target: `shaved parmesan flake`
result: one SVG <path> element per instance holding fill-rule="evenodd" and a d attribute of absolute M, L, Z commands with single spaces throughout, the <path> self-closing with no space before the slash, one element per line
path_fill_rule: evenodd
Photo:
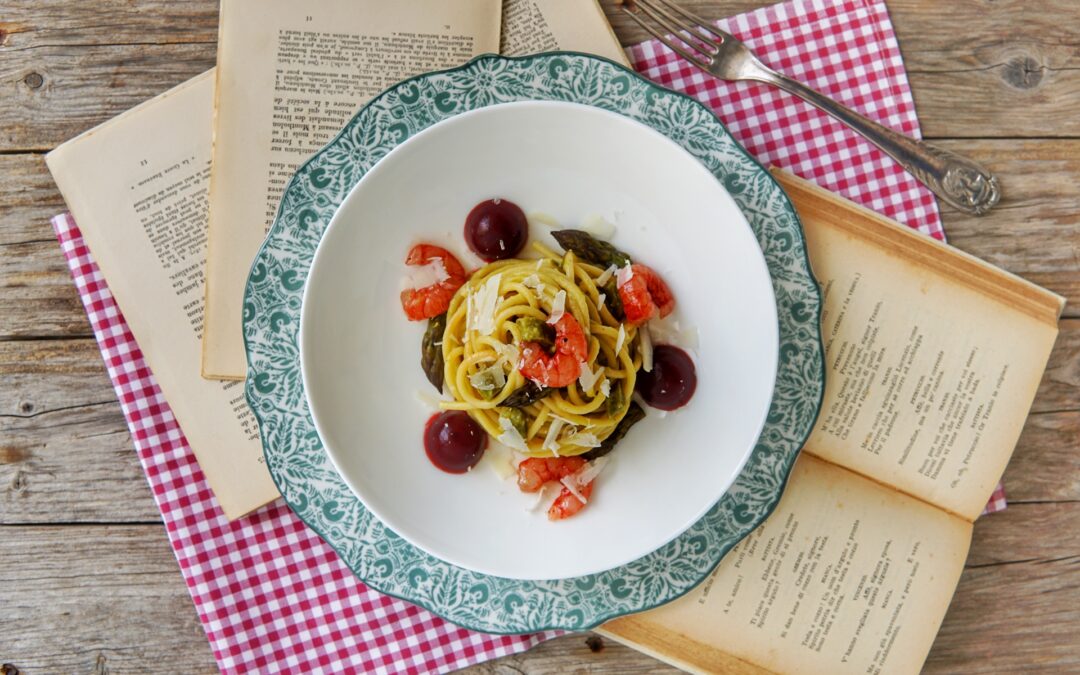
<path fill-rule="evenodd" d="M 645 372 L 651 372 L 653 367 L 653 347 L 647 322 L 639 327 L 640 344 L 642 357 L 642 367 Z"/>
<path fill-rule="evenodd" d="M 555 229 L 562 227 L 555 217 L 549 214 L 542 212 L 533 212 L 526 215 L 527 221 L 536 223 Z"/>
<path fill-rule="evenodd" d="M 609 459 L 607 456 L 597 458 L 583 467 L 577 472 L 569 477 L 574 479 L 577 484 L 583 486 L 593 481 L 602 471 Z"/>
<path fill-rule="evenodd" d="M 483 456 L 482 461 L 488 464 L 495 472 L 501 480 L 506 480 L 516 473 L 516 468 L 512 461 L 512 451 L 505 446 L 497 442 L 490 442 Z"/>
<path fill-rule="evenodd" d="M 407 274 L 403 282 L 403 288 L 411 288 L 415 289 L 424 288 L 441 282 L 449 279 L 449 275 L 446 269 L 442 258 L 435 258 L 423 265 L 406 267 Z"/>
<path fill-rule="evenodd" d="M 545 511 L 554 503 L 560 492 L 560 485 L 553 482 L 549 482 L 544 484 L 536 494 L 536 500 L 526 509 L 532 513 L 543 507 Z"/>
<path fill-rule="evenodd" d="M 542 449 L 549 450 L 558 457 L 558 437 L 560 433 L 565 425 L 565 420 L 555 417 L 550 424 L 546 437 L 542 446 Z"/>
<path fill-rule="evenodd" d="M 423 405 L 432 409 L 438 410 L 441 408 L 440 403 L 441 399 L 431 395 L 424 391 L 416 390 L 415 393 L 415 398 Z"/>
<path fill-rule="evenodd" d="M 608 240 L 614 235 L 616 226 L 598 214 L 589 214 L 580 224 L 579 229 L 584 231 L 599 239 Z"/>
<path fill-rule="evenodd" d="M 579 486 L 575 484 L 572 476 L 568 476 L 561 479 L 562 485 L 576 498 L 583 504 L 588 504 L 586 497 L 579 491 Z"/>
<path fill-rule="evenodd" d="M 604 286 L 619 269 L 616 265 L 612 264 L 598 277 L 595 282 L 597 286 Z"/>
<path fill-rule="evenodd" d="M 497 343 L 493 348 L 499 355 L 499 361 L 514 364 L 518 362 L 520 355 L 518 347 L 513 344 Z"/>
<path fill-rule="evenodd" d="M 501 390 L 505 384 L 506 380 L 504 372 L 501 363 L 498 362 L 470 376 L 470 382 L 475 389 L 482 391 L 494 391 Z"/>
<path fill-rule="evenodd" d="M 624 325 L 620 323 L 615 350 L 616 354 L 619 354 L 621 351 L 626 339 L 626 335 Z"/>
<path fill-rule="evenodd" d="M 542 285 L 541 281 L 537 274 L 532 274 L 522 279 L 522 284 L 527 287 L 535 289 Z"/>
<path fill-rule="evenodd" d="M 633 278 L 633 272 L 629 262 L 623 267 L 618 269 L 616 273 L 617 281 L 617 287 L 622 287 Z"/>
<path fill-rule="evenodd" d="M 631 397 L 633 401 L 637 403 L 646 414 L 647 417 L 651 413 L 649 412 L 651 409 L 647 403 L 641 395 L 636 391 L 634 391 Z"/>
<path fill-rule="evenodd" d="M 599 388 L 600 392 L 606 397 L 610 397 L 611 389 L 611 383 L 609 379 L 605 377 L 601 383 Z"/>
<path fill-rule="evenodd" d="M 597 307 L 597 311 L 600 312 L 603 310 L 606 300 L 606 294 L 600 293 L 598 296 Z"/>
<path fill-rule="evenodd" d="M 553 301 L 551 314 L 546 323 L 554 325 L 562 318 L 565 313 L 565 308 L 566 294 L 565 290 L 560 289 L 556 294 Z"/>
<path fill-rule="evenodd" d="M 597 447 L 601 445 L 601 442 L 594 433 L 586 432 L 579 432 L 567 438 L 566 443 L 583 447 Z"/>
<path fill-rule="evenodd" d="M 524 439 L 508 418 L 504 417 L 499 417 L 499 424 L 503 432 L 496 440 L 509 448 L 523 452 L 528 453 L 529 449 Z"/>
<path fill-rule="evenodd" d="M 603 372 L 603 366 L 598 365 L 596 371 L 593 371 L 586 362 L 581 362 L 581 371 L 578 380 L 579 384 L 586 393 L 592 391 Z"/>
<path fill-rule="evenodd" d="M 469 327 L 476 330 L 482 335 L 490 335 L 495 329 L 495 311 L 499 296 L 499 287 L 501 280 L 501 273 L 497 273 L 488 278 L 484 283 L 475 293 L 475 301 L 467 308 L 473 311 Z"/>
<path fill-rule="evenodd" d="M 539 271 L 542 267 L 543 267 L 544 263 L 547 259 L 546 258 L 542 258 L 537 261 L 536 269 Z"/>

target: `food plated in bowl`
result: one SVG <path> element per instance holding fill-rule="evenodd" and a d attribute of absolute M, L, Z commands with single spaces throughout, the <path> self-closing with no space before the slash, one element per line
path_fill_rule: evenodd
<path fill-rule="evenodd" d="M 753 233 L 722 185 L 682 148 L 642 124 L 595 108 L 565 103 L 530 102 L 488 107 L 454 117 L 409 139 L 380 161 L 345 198 L 320 242 L 306 285 L 301 314 L 301 366 L 312 417 L 333 464 L 363 503 L 394 532 L 439 558 L 475 570 L 508 578 L 561 578 L 610 569 L 654 550 L 682 532 L 715 503 L 734 480 L 754 445 L 769 406 L 777 364 L 777 320 L 769 275 Z M 457 407 L 483 427 L 484 435 L 524 455 L 580 454 L 610 435 L 630 407 L 645 358 L 643 339 L 653 323 L 673 334 L 694 331 L 697 387 L 691 404 L 664 419 L 658 410 L 628 433 L 596 481 L 594 498 L 578 514 L 554 525 L 518 487 L 496 467 L 454 476 L 434 467 L 422 445 L 423 431 L 434 413 Z M 526 236 L 502 243 L 519 257 L 488 262 L 471 247 L 464 225 L 477 204 L 498 198 L 534 215 Z M 451 289 L 442 341 L 445 398 L 428 408 L 417 403 L 417 391 L 437 395 L 419 364 L 427 324 L 408 320 L 418 301 L 408 292 L 433 285 L 442 300 Z M 591 237 L 622 255 L 621 260 L 581 260 L 581 238 L 571 235 L 596 219 L 610 224 L 610 238 Z M 671 297 L 656 297 L 669 315 L 660 321 L 639 298 L 655 277 Z M 503 404 L 528 386 L 550 389 L 549 396 L 517 408 Z M 625 290 L 637 301 L 620 309 L 621 322 L 611 312 Z M 581 383 L 582 363 L 597 380 Z M 598 283 L 610 287 L 600 308 Z M 646 157 L 658 168 L 632 163 Z"/>
<path fill-rule="evenodd" d="M 245 293 L 244 333 L 249 365 L 245 394 L 258 423 L 268 469 L 290 509 L 335 550 L 342 561 L 370 588 L 410 601 L 460 625 L 489 633 L 522 633 L 555 628 L 581 630 L 628 613 L 644 611 L 681 596 L 703 581 L 726 553 L 764 519 L 777 504 L 789 472 L 816 419 L 824 386 L 819 325 L 821 296 L 810 271 L 797 214 L 775 180 L 741 148 L 708 109 L 688 97 L 661 88 L 608 61 L 583 54 L 562 53 L 516 58 L 485 56 L 450 71 L 425 74 L 393 86 L 360 110 L 335 139 L 300 168 L 285 189 L 280 210 L 253 265 Z M 340 475 L 315 427 L 300 367 L 299 338 L 301 300 L 318 245 L 351 188 L 394 148 L 438 122 L 499 102 L 572 101 L 644 123 L 692 154 L 726 188 L 760 244 L 772 280 L 779 333 L 777 375 L 767 419 L 748 460 L 725 495 L 684 532 L 651 553 L 604 572 L 528 582 L 487 574 L 441 560 L 406 540 L 374 516 Z M 343 312 L 376 299 L 387 300 L 374 324 L 400 321 L 392 343 L 353 345 L 353 352 L 400 349 L 408 364 L 399 374 L 419 377 L 416 387 L 430 387 L 417 368 L 415 349 L 424 327 L 403 320 L 398 298 L 402 254 L 413 244 L 437 235 L 459 259 L 471 255 L 460 243 L 460 230 L 426 222 L 421 235 L 384 250 L 361 238 L 356 246 L 369 253 L 362 264 L 387 267 L 385 289 L 355 288 Z M 645 441 L 677 446 L 682 424 L 648 439 L 661 425 L 645 422 L 634 427 L 635 442 L 623 444 L 602 477 L 604 496 L 581 515 L 545 529 L 545 537 L 564 537 L 586 520 L 598 518 L 625 482 L 659 480 L 641 471 L 624 471 L 627 456 L 641 452 Z M 614 241 L 627 251 L 644 253 L 678 295 L 682 311 L 708 318 L 719 304 L 689 296 L 680 285 L 684 261 L 660 239 L 627 241 L 645 224 L 611 214 L 619 226 Z M 436 178 L 429 186 L 446 203 L 446 222 L 457 221 L 470 205 L 495 193 L 515 199 L 497 184 L 501 174 L 494 170 L 482 194 L 457 195 Z M 568 213 L 554 213 L 566 227 L 601 207 L 601 196 L 574 191 L 554 194 Z M 379 409 L 386 427 L 421 429 L 430 411 L 404 406 Z M 493 472 L 473 470 L 466 475 L 447 499 L 464 498 Z M 620 194 L 647 194 L 651 185 L 632 176 Z M 588 553 L 604 550 L 610 541 L 602 534 L 579 548 Z M 548 172 L 537 167 L 529 177 L 541 184 Z M 421 454 L 418 471 L 438 472 Z M 706 359 L 696 360 L 700 380 L 705 378 Z M 688 409 L 704 404 L 700 390 Z M 488 518 L 488 512 L 473 511 L 469 518 Z M 720 263 L 714 257 L 705 268 L 707 274 Z M 378 227 L 399 225 L 387 217 Z"/>
<path fill-rule="evenodd" d="M 490 443 L 514 454 L 490 460 L 512 464 L 521 491 L 539 494 L 550 520 L 561 520 L 578 514 L 590 499 L 595 481 L 615 446 L 646 413 L 632 395 L 639 394 L 644 403 L 669 412 L 687 405 L 696 388 L 696 371 L 691 357 L 671 343 L 654 346 L 649 329 L 650 320 L 667 318 L 675 309 L 675 296 L 657 272 L 584 230 L 560 229 L 550 233 L 564 250 L 562 254 L 534 241 L 535 258 L 517 257 L 528 238 L 527 218 L 518 205 L 498 197 L 475 206 L 465 221 L 464 234 L 471 249 L 489 263 L 470 274 L 448 250 L 431 244 L 415 244 L 405 263 L 426 270 L 430 283 L 401 291 L 402 306 L 408 319 L 429 321 L 421 346 L 421 366 L 438 393 L 448 392 L 452 400 L 437 403 L 444 412 L 432 416 L 425 426 L 424 447 L 433 464 L 450 473 L 463 473 L 479 463 Z M 545 488 L 556 487 L 553 498 L 544 500 Z"/>

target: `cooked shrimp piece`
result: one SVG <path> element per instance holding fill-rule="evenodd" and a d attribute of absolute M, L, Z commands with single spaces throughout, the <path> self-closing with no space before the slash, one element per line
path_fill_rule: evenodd
<path fill-rule="evenodd" d="M 415 245 L 409 252 L 405 262 L 410 266 L 436 265 L 440 279 L 434 283 L 424 287 L 402 291 L 401 300 L 403 308 L 409 320 L 418 321 L 431 318 L 446 312 L 455 293 L 468 279 L 462 264 L 449 252 L 441 247 L 423 243 Z"/>
<path fill-rule="evenodd" d="M 585 506 L 585 501 L 584 503 L 567 488 L 563 487 L 560 493 L 547 512 L 548 518 L 553 521 L 568 518 L 576 514 Z M 587 500 L 591 498 L 594 482 L 593 480 L 578 488 L 579 494 Z"/>
<path fill-rule="evenodd" d="M 518 486 L 524 492 L 538 492 L 546 482 L 558 481 L 577 472 L 586 464 L 585 460 L 577 456 L 568 457 L 532 457 L 525 460 L 518 465 Z"/>
<path fill-rule="evenodd" d="M 631 265 L 630 275 L 619 283 L 618 290 L 627 321 L 633 325 L 640 325 L 657 316 L 664 318 L 674 310 L 675 300 L 670 288 L 656 272 L 647 266 L 635 263 Z"/>
<path fill-rule="evenodd" d="M 519 363 L 519 371 L 527 378 L 542 386 L 556 388 L 566 386 L 575 381 L 581 373 L 581 363 L 588 357 L 588 341 L 579 323 L 568 311 L 555 323 L 554 354 L 548 354 L 541 345 L 535 342 L 524 342 L 521 347 L 521 359 Z"/>

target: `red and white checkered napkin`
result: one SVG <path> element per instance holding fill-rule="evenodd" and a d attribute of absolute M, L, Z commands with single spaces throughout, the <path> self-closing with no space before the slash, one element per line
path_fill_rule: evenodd
<path fill-rule="evenodd" d="M 224 518 L 174 418 L 70 215 L 56 216 L 53 223 L 96 336 L 183 575 L 222 671 L 367 672 L 445 671 L 527 649 L 555 633 L 520 636 L 494 636 L 463 630 L 411 604 L 375 593 L 357 580 L 327 545 L 279 502 L 231 523 Z M 780 165 L 925 232 L 941 237 L 940 219 L 932 196 L 865 142 L 793 98 L 758 85 L 717 83 L 682 63 L 656 43 L 646 43 L 631 50 L 638 68 L 657 82 L 692 93 L 712 107 L 740 141 L 764 163 Z M 748 42 L 768 63 L 905 132 L 919 133 L 913 104 L 890 23 L 883 4 L 856 0 L 836 3 L 795 1 L 724 21 L 724 26 Z"/>
<path fill-rule="evenodd" d="M 70 214 L 57 215 L 52 222 L 84 304 L 172 546 L 222 672 L 444 672 L 482 661 L 522 651 L 557 633 L 516 636 L 495 636 L 461 629 L 412 604 L 370 591 L 340 560 L 334 551 L 279 501 L 230 523 L 221 512 L 177 423 Z"/>

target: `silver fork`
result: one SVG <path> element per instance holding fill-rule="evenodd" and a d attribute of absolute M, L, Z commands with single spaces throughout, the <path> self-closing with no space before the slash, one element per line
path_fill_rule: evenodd
<path fill-rule="evenodd" d="M 738 39 L 668 0 L 620 0 L 621 8 L 644 29 L 696 66 L 723 80 L 751 80 L 771 84 L 799 97 L 847 125 L 889 155 L 948 204 L 967 213 L 983 215 L 999 201 L 1000 189 L 996 176 L 976 162 L 955 153 L 909 137 L 870 120 L 801 83 L 767 67 Z M 659 30 L 641 18 L 644 13 L 664 30 Z"/>

